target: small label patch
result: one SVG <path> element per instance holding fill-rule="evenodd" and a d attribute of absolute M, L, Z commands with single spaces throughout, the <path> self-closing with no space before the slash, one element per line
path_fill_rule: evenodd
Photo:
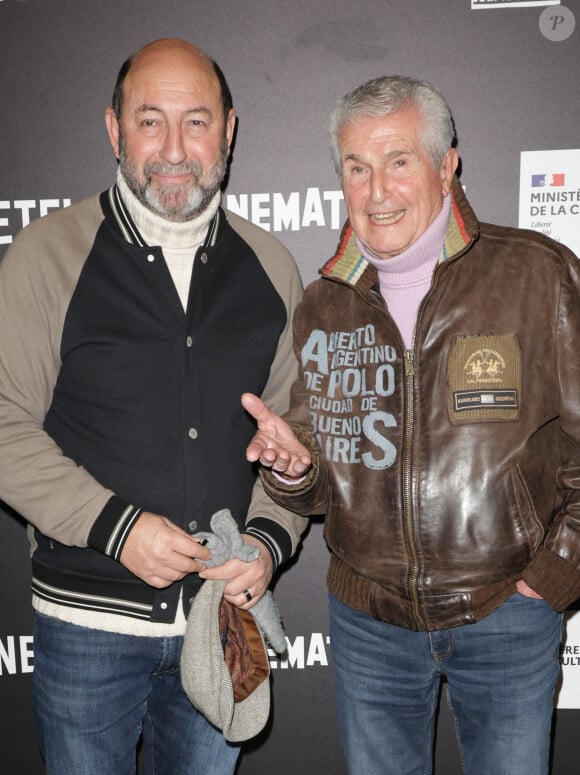
<path fill-rule="evenodd" d="M 515 334 L 500 334 L 484 336 L 457 337 L 452 344 L 448 364 L 449 398 L 448 405 L 451 424 L 473 422 L 500 421 L 513 421 L 518 419 L 520 411 L 521 383 L 521 351 Z"/>
<path fill-rule="evenodd" d="M 458 391 L 454 393 L 454 403 L 456 412 L 460 412 L 479 407 L 500 406 L 503 408 L 518 409 L 519 407 L 517 390 L 492 390 L 490 391 Z"/>

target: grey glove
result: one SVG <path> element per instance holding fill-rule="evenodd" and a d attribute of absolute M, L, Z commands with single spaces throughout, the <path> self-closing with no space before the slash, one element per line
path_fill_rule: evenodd
<path fill-rule="evenodd" d="M 211 515 L 210 524 L 213 532 L 201 532 L 195 535 L 201 541 L 205 541 L 212 554 L 211 559 L 203 562 L 207 567 L 215 567 L 223 564 L 231 558 L 236 558 L 246 562 L 251 562 L 259 557 L 258 547 L 244 542 L 237 525 L 229 509 L 223 509 Z M 273 598 L 271 591 L 267 590 L 264 596 L 249 610 L 265 638 L 276 652 L 280 654 L 286 651 L 286 640 L 279 612 Z"/>

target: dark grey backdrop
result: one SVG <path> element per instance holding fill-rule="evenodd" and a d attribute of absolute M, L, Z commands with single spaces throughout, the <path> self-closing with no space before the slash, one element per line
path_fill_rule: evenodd
<path fill-rule="evenodd" d="M 338 96 L 370 77 L 395 72 L 431 79 L 446 94 L 456 118 L 465 187 L 480 219 L 518 225 L 519 151 L 578 147 L 580 50 L 578 29 L 564 42 L 552 42 L 542 34 L 538 22 L 543 6 L 472 10 L 470 0 L 318 0 L 210 0 L 0 0 L 0 88 L 2 115 L 0 122 L 0 257 L 27 215 L 40 216 L 42 202 L 48 209 L 108 187 L 115 170 L 102 118 L 120 62 L 141 44 L 159 36 L 182 36 L 199 44 L 218 60 L 230 82 L 240 122 L 228 194 L 255 204 L 250 215 L 273 227 L 278 198 L 296 202 L 294 228 L 282 228 L 278 235 L 295 256 L 307 283 L 334 247 L 339 233 L 331 222 L 331 202 L 338 187 L 328 154 L 325 128 L 327 113 Z M 239 774 L 345 773 L 336 733 L 324 582 L 327 558 L 318 523 L 311 529 L 299 557 L 277 583 L 276 594 L 293 648 L 293 665 L 274 665 L 274 724 L 244 753 Z M 5 508 L 0 513 L 0 772 L 33 775 L 42 771 L 30 723 L 30 638 L 32 623 L 26 538 L 23 524 Z M 563 775 L 578 771 L 575 748 L 580 711 L 568 710 L 557 713 L 553 773 Z M 449 713 L 443 708 L 439 728 L 437 755 L 439 775 L 454 775 L 460 771 Z M 580 24 L 580 0 L 565 0 Z"/>

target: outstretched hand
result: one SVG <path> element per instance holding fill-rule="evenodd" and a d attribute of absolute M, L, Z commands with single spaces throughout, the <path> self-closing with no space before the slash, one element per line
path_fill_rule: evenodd
<path fill-rule="evenodd" d="M 242 406 L 257 422 L 258 430 L 247 447 L 246 456 L 251 463 L 259 461 L 262 466 L 270 468 L 288 478 L 298 478 L 304 476 L 312 464 L 311 454 L 298 440 L 289 425 L 276 414 L 268 409 L 263 401 L 257 396 L 251 393 L 244 393 L 241 400 Z"/>

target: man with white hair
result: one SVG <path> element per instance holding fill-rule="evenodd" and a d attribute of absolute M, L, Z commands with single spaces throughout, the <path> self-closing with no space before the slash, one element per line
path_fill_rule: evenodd
<path fill-rule="evenodd" d="M 351 775 L 424 775 L 432 772 L 434 724 L 441 683 L 444 678 L 457 729 L 464 771 L 470 775 L 547 775 L 563 610 L 580 594 L 580 265 L 570 250 L 540 234 L 479 223 L 455 175 L 458 161 L 452 117 L 444 98 L 430 83 L 396 75 L 372 80 L 340 99 L 331 119 L 332 146 L 349 216 L 336 253 L 321 269 L 321 277 L 308 287 L 294 318 L 294 337 L 300 372 L 284 422 L 250 394 L 242 399 L 260 427 L 247 452 L 249 460 L 260 461 L 267 490 L 276 500 L 304 515 L 326 512 L 325 537 L 331 554 L 328 576 L 331 635 L 341 737 Z"/>

